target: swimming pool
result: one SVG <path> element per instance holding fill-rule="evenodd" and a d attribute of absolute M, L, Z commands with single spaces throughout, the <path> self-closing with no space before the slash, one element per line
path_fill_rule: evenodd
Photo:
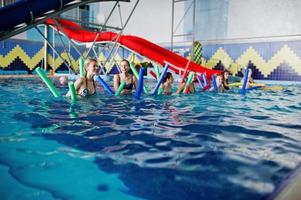
<path fill-rule="evenodd" d="M 163 200 L 174 199 L 261 199 L 267 197 L 297 166 L 301 160 L 301 87 L 296 85 L 287 85 L 283 91 L 269 91 L 255 90 L 243 96 L 236 92 L 220 94 L 202 93 L 194 95 L 144 97 L 140 100 L 136 100 L 132 97 L 110 97 L 100 88 L 97 95 L 77 102 L 72 106 L 67 98 L 55 99 L 41 81 L 37 79 L 0 79 L 0 177 L 0 189 L 1 199 L 155 199 Z M 60 92 L 66 92 L 68 88 L 61 88 Z"/>

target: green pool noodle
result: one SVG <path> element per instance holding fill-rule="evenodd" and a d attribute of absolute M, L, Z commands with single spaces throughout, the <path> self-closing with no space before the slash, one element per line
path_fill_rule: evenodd
<path fill-rule="evenodd" d="M 119 96 L 124 87 L 125 87 L 126 83 L 127 82 L 122 82 L 119 87 L 115 93 L 115 96 Z"/>
<path fill-rule="evenodd" d="M 193 74 L 191 74 L 193 73 L 189 74 L 188 80 L 187 80 L 183 91 L 184 95 L 187 88 L 189 85 L 190 84 L 191 84 L 193 78 Z"/>
<path fill-rule="evenodd" d="M 47 76 L 45 72 L 39 67 L 38 66 L 35 70 L 40 77 L 43 81 L 48 87 L 49 89 L 56 98 L 60 96 L 59 92 L 58 91 L 55 87 L 51 81 Z"/>
<path fill-rule="evenodd" d="M 130 67 L 138 81 L 139 81 L 139 74 L 135 68 L 132 63 L 130 63 Z M 144 93 L 148 94 L 148 88 L 144 85 L 143 87 Z"/>
<path fill-rule="evenodd" d="M 160 71 L 158 66 L 154 66 L 154 69 L 156 74 L 157 80 L 159 79 L 160 75 Z"/>
<path fill-rule="evenodd" d="M 77 98 L 76 93 L 75 87 L 73 82 L 71 80 L 69 83 L 68 81 L 69 90 L 71 94 L 71 99 L 72 101 L 76 101 Z"/>
<path fill-rule="evenodd" d="M 163 88 L 161 86 L 158 91 L 158 95 L 162 95 L 163 93 Z"/>
<path fill-rule="evenodd" d="M 84 78 L 82 77 L 85 77 L 84 65 L 84 61 L 81 57 L 79 60 L 80 77 Z"/>

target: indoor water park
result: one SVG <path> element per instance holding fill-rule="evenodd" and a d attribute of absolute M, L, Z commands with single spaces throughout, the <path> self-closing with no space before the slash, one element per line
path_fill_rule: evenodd
<path fill-rule="evenodd" d="M 72 200 L 273 200 L 301 200 L 301 32 L 300 17 L 301 1 L 296 0 L 73 0 L 0 0 L 0 200 L 53 200 L 57 199 Z"/>

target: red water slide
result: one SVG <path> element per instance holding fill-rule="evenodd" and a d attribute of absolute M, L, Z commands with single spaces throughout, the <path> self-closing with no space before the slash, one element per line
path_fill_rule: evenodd
<path fill-rule="evenodd" d="M 200 73 L 206 73 L 208 78 L 209 77 L 214 74 L 220 74 L 221 70 L 212 70 L 199 65 L 179 55 L 157 45 L 142 38 L 136 36 L 128 35 L 121 35 L 118 39 L 118 34 L 111 32 L 102 32 L 100 33 L 96 32 L 92 32 L 82 29 L 79 25 L 67 20 L 58 20 L 59 26 L 57 26 L 55 22 L 50 19 L 45 22 L 45 23 L 54 27 L 59 31 L 63 33 L 68 37 L 78 42 L 86 43 L 87 42 L 93 42 L 97 36 L 96 41 L 103 43 L 112 42 L 116 41 L 123 46 L 139 54 L 164 66 L 166 61 L 171 64 L 170 68 L 177 73 L 181 70 L 183 72 L 189 63 L 188 70 L 194 71 Z"/>

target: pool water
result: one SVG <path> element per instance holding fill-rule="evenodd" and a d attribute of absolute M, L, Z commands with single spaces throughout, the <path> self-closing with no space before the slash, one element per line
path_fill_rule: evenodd
<path fill-rule="evenodd" d="M 285 85 L 283 90 L 252 90 L 244 97 L 237 91 L 222 94 L 202 93 L 195 95 L 165 96 L 143 96 L 139 101 L 131 96 L 121 97 L 108 96 L 101 87 L 95 96 L 82 99 L 73 104 L 66 98 L 54 98 L 44 84 L 37 78 L 35 79 L 0 79 L 0 86 L 0 189 L 1 199 L 106 199 L 110 200 L 121 199 L 152 199 L 156 200 L 211 199 L 236 199 L 253 200 L 267 198 L 281 182 L 292 173 L 301 161 L 301 87 L 297 85 Z M 60 88 L 60 92 L 65 93 L 68 88 Z M 155 83 L 147 83 L 151 89 Z"/>

